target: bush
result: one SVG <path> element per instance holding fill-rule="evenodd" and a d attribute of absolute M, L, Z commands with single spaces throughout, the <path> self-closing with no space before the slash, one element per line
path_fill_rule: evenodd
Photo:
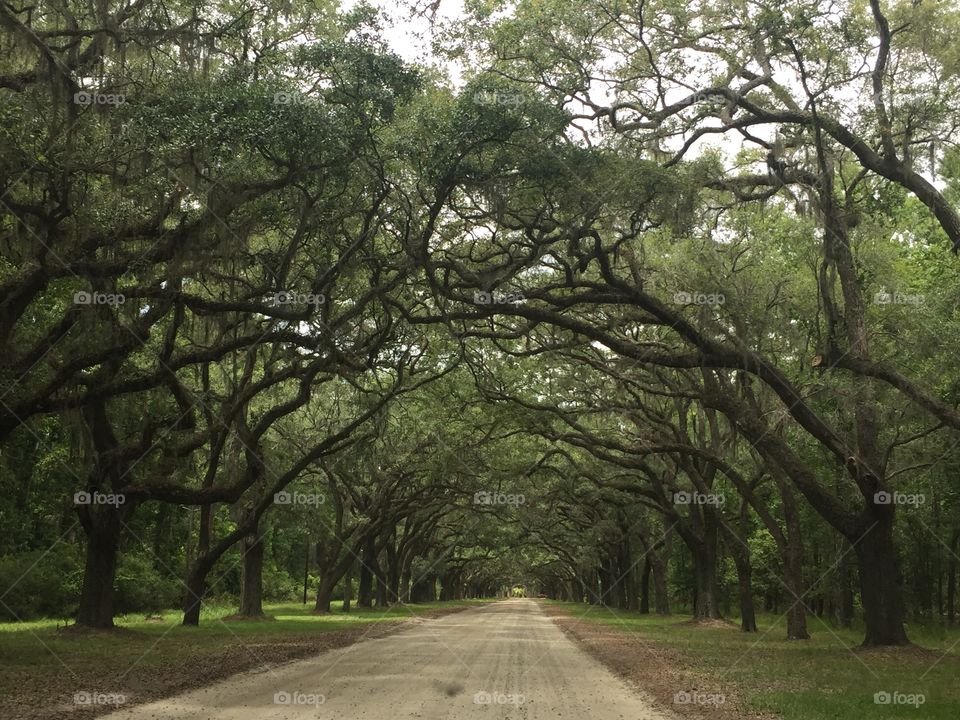
<path fill-rule="evenodd" d="M 74 552 L 38 551 L 0 558 L 0 592 L 3 596 L 3 601 L 0 605 L 0 619 L 10 622 L 31 620 L 41 617 L 66 618 L 74 617 L 77 611 L 83 572 L 82 564 Z"/>
<path fill-rule="evenodd" d="M 302 596 L 302 585 L 297 581 L 292 579 L 286 571 L 274 567 L 266 562 L 263 569 L 263 601 L 286 602 L 296 600 Z"/>
<path fill-rule="evenodd" d="M 120 559 L 116 580 L 115 612 L 119 614 L 136 613 L 151 613 L 179 606 L 184 590 L 181 581 L 166 570 L 157 570 L 150 558 L 142 555 L 124 554 Z"/>

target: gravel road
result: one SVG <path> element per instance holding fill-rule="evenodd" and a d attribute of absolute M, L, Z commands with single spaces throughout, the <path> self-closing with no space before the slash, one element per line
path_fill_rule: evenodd
<path fill-rule="evenodd" d="M 530 599 L 509 599 L 422 623 L 388 637 L 365 641 L 312 658 L 240 675 L 199 690 L 105 715 L 112 720 L 278 720 L 309 718 L 320 720 L 457 720 L 464 718 L 543 720 L 560 718 L 602 720 L 668 720 L 671 716 L 651 707 L 648 701 L 575 645 Z"/>

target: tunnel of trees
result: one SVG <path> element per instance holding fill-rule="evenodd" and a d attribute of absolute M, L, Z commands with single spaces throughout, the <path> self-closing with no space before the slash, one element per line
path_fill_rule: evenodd
<path fill-rule="evenodd" d="M 522 2 L 506 17 L 479 3 L 446 37 L 444 52 L 466 69 L 456 84 L 388 49 L 372 8 L 267 1 L 246 6 L 154 0 L 49 3 L 0 6 L 0 616 L 9 621 L 54 615 L 90 628 L 111 628 L 118 614 L 182 607 L 184 624 L 198 624 L 205 600 L 228 597 L 242 616 L 261 617 L 265 600 L 304 598 L 321 614 L 341 599 L 346 609 L 527 592 L 648 613 L 738 618 L 743 632 L 755 632 L 758 611 L 783 614 L 789 639 L 804 640 L 811 621 L 863 627 L 864 645 L 906 645 L 909 620 L 955 623 L 960 542 L 960 368 L 954 340 L 960 333 L 960 155 L 955 144 L 960 105 L 959 13 L 943 3 L 706 2 L 695 18 L 675 0 L 623 5 Z"/>

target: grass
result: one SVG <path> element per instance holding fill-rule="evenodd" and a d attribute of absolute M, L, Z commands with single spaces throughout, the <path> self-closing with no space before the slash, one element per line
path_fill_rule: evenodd
<path fill-rule="evenodd" d="M 180 626 L 181 611 L 170 610 L 148 620 L 138 614 L 115 619 L 119 632 L 62 632 L 63 621 L 43 620 L 19 623 L 0 623 L 0 705 L 14 709 L 16 717 L 55 718 L 77 691 L 121 692 L 130 697 L 144 699 L 161 696 L 267 663 L 281 662 L 352 642 L 377 625 L 438 613 L 488 601 L 469 600 L 415 604 L 379 609 L 362 609 L 355 606 L 349 614 L 342 613 L 340 603 L 333 603 L 330 615 L 312 615 L 312 604 L 289 603 L 265 604 L 264 611 L 275 620 L 262 622 L 226 619 L 237 611 L 235 605 L 204 607 L 199 627 Z"/>
<path fill-rule="evenodd" d="M 813 616 L 808 618 L 810 641 L 786 641 L 783 619 L 769 614 L 758 618 L 759 633 L 742 634 L 737 627 L 696 626 L 688 623 L 688 616 L 666 617 L 592 607 L 584 604 L 552 602 L 574 617 L 586 622 L 603 623 L 627 633 L 636 633 L 642 640 L 680 652 L 721 691 L 735 686 L 749 710 L 776 714 L 787 720 L 835 720 L 842 718 L 956 720 L 960 714 L 960 629 L 947 629 L 938 625 L 911 625 L 907 632 L 917 647 L 861 650 L 862 630 L 830 628 Z M 875 704 L 874 694 L 880 692 L 924 695 L 921 706 Z"/>

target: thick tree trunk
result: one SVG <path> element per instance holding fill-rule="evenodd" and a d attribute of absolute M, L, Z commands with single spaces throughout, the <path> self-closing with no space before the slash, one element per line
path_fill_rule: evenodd
<path fill-rule="evenodd" d="M 413 560 L 413 554 L 408 554 L 403 562 L 400 575 L 399 598 L 399 603 L 409 603 L 411 592 L 411 571 Z"/>
<path fill-rule="evenodd" d="M 262 594 L 262 575 L 264 555 L 264 545 L 263 538 L 256 531 L 242 540 L 241 547 L 243 554 L 243 563 L 241 577 L 241 589 L 239 615 L 246 617 L 263 617 Z"/>
<path fill-rule="evenodd" d="M 655 612 L 660 615 L 670 615 L 670 610 L 667 566 L 667 562 L 665 558 L 663 559 L 655 559 L 651 562 L 654 587 L 654 602 Z"/>
<path fill-rule="evenodd" d="M 188 626 L 195 626 L 199 625 L 200 614 L 202 603 L 206 590 L 206 578 L 212 565 L 205 562 L 204 558 L 199 558 L 195 563 L 185 583 L 186 587 L 184 595 L 184 616 L 181 624 Z"/>
<path fill-rule="evenodd" d="M 199 623 L 202 601 L 206 591 L 206 576 L 212 568 L 214 563 L 209 557 L 213 505 L 200 506 L 200 517 L 196 558 L 189 567 L 188 576 L 185 583 L 186 589 L 183 602 L 184 616 L 181 624 L 196 627 Z"/>
<path fill-rule="evenodd" d="M 614 577 L 614 572 L 612 568 L 613 560 L 610 555 L 602 550 L 601 562 L 599 570 L 600 588 L 600 597 L 599 601 L 602 606 L 620 607 L 620 599 L 619 586 L 615 586 Z"/>
<path fill-rule="evenodd" d="M 114 612 L 114 592 L 121 528 L 119 512 L 115 507 L 103 506 L 89 509 L 89 523 L 87 527 L 87 542 L 84 575 L 76 624 L 92 628 L 112 628 Z"/>
<path fill-rule="evenodd" d="M 395 560 L 389 563 L 389 570 L 386 587 L 387 596 L 386 594 L 387 601 L 390 605 L 400 602 L 400 594 L 402 570 L 399 560 Z"/>
<path fill-rule="evenodd" d="M 705 507 L 703 511 L 702 536 L 696 538 L 684 537 L 692 553 L 696 586 L 695 585 L 694 617 L 698 619 L 709 618 L 717 619 L 723 616 L 720 610 L 717 571 L 718 549 L 718 522 L 713 510 Z"/>
<path fill-rule="evenodd" d="M 376 604 L 378 608 L 383 608 L 387 606 L 389 602 L 388 599 L 389 592 L 386 581 L 382 574 L 376 576 Z"/>
<path fill-rule="evenodd" d="M 712 618 L 716 619 L 722 616 L 719 605 L 716 571 L 716 560 L 714 555 L 706 549 L 697 553 L 694 565 L 696 584 L 696 593 L 694 611 L 694 618 Z"/>
<path fill-rule="evenodd" d="M 787 633 L 788 640 L 802 640 L 809 639 L 809 633 L 807 628 L 805 607 L 802 599 L 806 591 L 802 571 L 802 558 L 793 557 L 789 552 L 785 558 L 784 577 L 784 584 L 787 589 L 787 598 L 789 605 L 786 615 Z"/>
<path fill-rule="evenodd" d="M 324 571 L 318 584 L 318 588 L 317 597 L 314 609 L 314 613 L 320 614 L 329 613 L 331 610 L 331 602 L 334 589 L 336 584 L 336 580 L 331 572 Z"/>
<path fill-rule="evenodd" d="M 894 513 L 892 505 L 875 505 L 872 515 L 876 522 L 853 547 L 858 560 L 862 606 L 864 610 L 865 633 L 864 646 L 909 645 L 904 626 L 904 607 L 901 592 L 901 581 L 898 559 L 893 535 Z"/>
<path fill-rule="evenodd" d="M 804 547 L 803 532 L 796 495 L 790 486 L 788 478 L 781 472 L 777 471 L 773 476 L 780 492 L 785 522 L 785 532 L 776 536 L 784 571 L 783 581 L 786 591 L 788 606 L 786 616 L 787 640 L 804 640 L 809 638 L 806 620 L 806 611 L 803 600 L 806 590 L 803 575 Z"/>

